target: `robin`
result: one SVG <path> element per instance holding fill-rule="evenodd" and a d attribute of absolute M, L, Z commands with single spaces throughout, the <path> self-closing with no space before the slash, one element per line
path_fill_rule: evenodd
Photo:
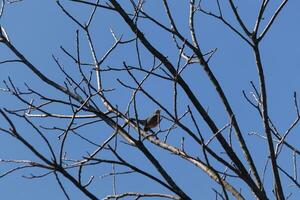
<path fill-rule="evenodd" d="M 148 131 L 152 128 L 156 127 L 160 122 L 160 114 L 161 110 L 160 109 L 156 109 L 154 113 L 150 116 L 147 118 L 143 120 L 139 120 L 139 123 L 144 126 L 144 131 Z"/>

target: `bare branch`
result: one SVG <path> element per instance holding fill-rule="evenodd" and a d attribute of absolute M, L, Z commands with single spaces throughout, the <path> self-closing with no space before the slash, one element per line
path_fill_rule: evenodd
<path fill-rule="evenodd" d="M 258 41 L 262 40 L 272 25 L 280 12 L 286 4 L 289 1 L 287 0 L 283 0 L 282 2 L 277 9 L 267 25 L 258 38 Z"/>

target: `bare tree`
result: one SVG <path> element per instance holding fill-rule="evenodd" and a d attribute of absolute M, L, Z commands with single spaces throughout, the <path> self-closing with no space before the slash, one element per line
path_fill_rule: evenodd
<path fill-rule="evenodd" d="M 36 157 L 32 159 L 1 158 L 1 162 L 12 167 L 0 176 L 2 179 L 9 174 L 26 169 L 32 172 L 24 178 L 35 179 L 53 175 L 67 200 L 73 198 L 63 180 L 68 180 L 89 199 L 120 199 L 130 197 L 137 199 L 149 198 L 164 199 L 196 199 L 186 189 L 191 183 L 197 183 L 198 179 L 182 182 L 177 180 L 181 173 L 197 174 L 199 170 L 215 182 L 212 191 L 217 199 L 275 199 L 282 200 L 294 197 L 300 187 L 297 175 L 298 168 L 296 160 L 300 153 L 296 143 L 287 140 L 300 120 L 297 96 L 295 91 L 293 100 L 297 119 L 283 132 L 270 117 L 264 62 L 262 60 L 261 45 L 289 0 L 283 0 L 272 13 L 267 10 L 277 4 L 268 0 L 261 0 L 253 28 L 243 17 L 234 1 L 175 1 L 118 1 L 114 0 L 100 1 L 67 0 L 63 2 L 56 1 L 57 6 L 77 29 L 75 33 L 74 49 L 60 47 L 65 63 L 53 54 L 52 59 L 62 74 L 53 80 L 26 57 L 26 53 L 21 52 L 10 37 L 10 31 L 1 26 L 0 41 L 5 50 L 13 54 L 14 58 L 0 61 L 2 67 L 11 63 L 18 63 L 28 68 L 35 77 L 50 90 L 54 88 L 56 92 L 48 93 L 41 87 L 33 86 L 29 83 L 25 84 L 25 88 L 19 89 L 10 77 L 3 82 L 2 93 L 8 93 L 21 103 L 21 108 L 5 106 L 0 109 L 2 118 L 0 131 L 8 134 L 25 146 Z M 229 89 L 220 82 L 214 71 L 217 48 L 204 46 L 209 43 L 201 35 L 203 27 L 200 22 L 203 17 L 220 23 L 224 31 L 228 31 L 250 50 L 254 57 L 258 83 L 245 77 L 245 81 L 250 83 L 251 91 L 242 91 L 245 104 L 251 105 L 261 122 L 262 131 L 256 130 L 246 132 L 239 121 L 247 120 L 247 114 L 237 115 L 233 108 L 237 102 L 228 97 Z M 122 24 L 128 28 L 117 32 L 112 25 L 110 32 L 114 42 L 105 53 L 98 41 L 94 29 L 103 24 L 97 17 L 98 12 L 107 12 L 107 22 L 112 15 Z M 137 174 L 144 180 L 150 180 L 151 185 L 160 186 L 153 192 L 143 191 L 142 187 L 124 191 L 118 189 L 119 177 L 126 176 L 131 182 Z M 101 181 L 97 170 L 111 165 L 111 173 L 101 174 L 101 178 L 112 177 L 112 192 L 108 196 L 92 188 Z M 185 74 L 198 68 L 202 70 L 213 90 L 199 91 L 198 82 L 192 81 Z M 74 4 L 87 7 L 92 9 L 85 23 L 71 12 Z M 255 137 L 268 149 L 267 157 L 256 151 L 256 146 L 247 144 L 246 139 Z M 207 109 L 202 96 L 218 101 L 217 116 Z M 194 167 L 192 172 L 177 168 L 165 160 L 165 155 L 175 163 L 184 162 Z M 284 151 L 293 154 L 289 170 L 282 166 L 287 160 L 279 160 Z M 151 5 L 164 7 L 164 15 L 153 14 Z M 164 48 L 158 44 L 159 39 L 167 44 L 171 55 L 166 55 Z M 119 49 L 123 49 L 133 55 L 134 59 L 121 56 Z M 28 131 L 39 138 L 39 143 L 33 142 L 28 138 Z M 291 193 L 287 194 L 288 182 L 294 185 Z M 182 6 L 182 13 L 174 12 L 173 7 Z M 25 121 L 29 129 L 20 127 L 19 121 Z M 159 96 L 157 90 L 166 90 L 165 96 Z M 234 71 L 225 75 L 235 79 Z M 2 17 L 5 3 L 3 0 L 0 13 Z M 158 108 L 151 117 L 151 108 Z M 210 189 L 209 185 L 200 187 L 204 190 Z M 203 194 L 195 192 L 198 200 Z M 261 160 L 266 160 L 265 165 L 261 166 Z M 42 174 L 38 174 L 37 169 L 43 170 Z M 175 174 L 169 171 L 177 169 Z M 72 65 L 72 69 L 65 67 Z"/>

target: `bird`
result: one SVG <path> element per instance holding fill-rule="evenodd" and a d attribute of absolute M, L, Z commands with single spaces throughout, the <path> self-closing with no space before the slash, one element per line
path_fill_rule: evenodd
<path fill-rule="evenodd" d="M 156 127 L 160 122 L 160 114 L 161 110 L 160 109 L 156 109 L 154 113 L 152 115 L 147 118 L 143 120 L 139 120 L 138 122 L 142 125 L 144 126 L 144 131 L 148 131 L 152 128 Z"/>

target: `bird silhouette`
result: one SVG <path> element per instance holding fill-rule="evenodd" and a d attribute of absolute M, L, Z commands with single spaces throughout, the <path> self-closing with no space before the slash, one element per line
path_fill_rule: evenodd
<path fill-rule="evenodd" d="M 139 120 L 138 122 L 142 125 L 144 126 L 144 131 L 148 131 L 152 128 L 156 127 L 160 122 L 160 114 L 161 110 L 160 109 L 156 109 L 154 113 L 152 115 L 147 118 L 143 120 Z"/>

